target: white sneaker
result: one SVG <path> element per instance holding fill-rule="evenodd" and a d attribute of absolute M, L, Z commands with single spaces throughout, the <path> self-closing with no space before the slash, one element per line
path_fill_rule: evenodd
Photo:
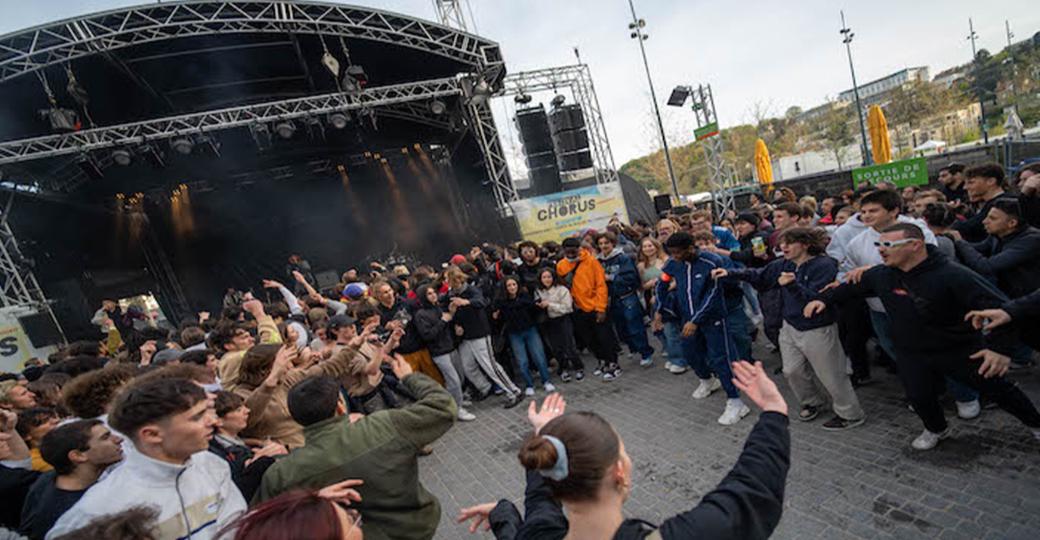
<path fill-rule="evenodd" d="M 729 399 L 727 402 L 726 407 L 723 413 L 718 419 L 718 423 L 724 425 L 731 425 L 735 424 L 750 413 L 750 409 L 741 401 L 738 399 Z"/>
<path fill-rule="evenodd" d="M 667 370 L 671 370 L 672 367 L 676 365 L 669 360 L 667 360 L 664 365 L 663 367 Z"/>
<path fill-rule="evenodd" d="M 544 390 L 549 393 L 556 391 L 556 387 L 550 382 L 546 382 L 544 386 Z"/>
<path fill-rule="evenodd" d="M 972 419 L 976 418 L 980 415 L 981 409 L 980 403 L 977 399 L 970 402 L 956 402 L 956 406 L 958 415 L 961 419 Z"/>
<path fill-rule="evenodd" d="M 649 358 L 641 359 L 639 363 L 640 366 L 645 368 L 647 367 L 651 367 L 654 361 L 652 357 L 647 357 Z"/>
<path fill-rule="evenodd" d="M 939 441 L 950 436 L 951 430 L 948 428 L 940 433 L 934 433 L 926 429 L 922 434 L 913 440 L 911 445 L 913 449 L 923 451 L 932 449 L 937 445 Z"/>
<path fill-rule="evenodd" d="M 685 366 L 678 365 L 673 363 L 668 369 L 670 373 L 677 375 L 681 374 L 686 372 L 688 368 Z"/>
<path fill-rule="evenodd" d="M 526 396 L 531 397 L 535 395 L 535 390 L 531 387 L 527 387 L 524 392 Z"/>
<path fill-rule="evenodd" d="M 693 399 L 704 399 L 710 396 L 710 394 L 722 387 L 720 381 L 716 378 L 712 377 L 711 379 L 701 379 L 699 384 L 692 394 Z"/>
<path fill-rule="evenodd" d="M 464 408 L 459 406 L 458 410 L 457 415 L 458 420 L 466 422 L 475 420 L 476 419 L 475 415 L 474 415 Z"/>

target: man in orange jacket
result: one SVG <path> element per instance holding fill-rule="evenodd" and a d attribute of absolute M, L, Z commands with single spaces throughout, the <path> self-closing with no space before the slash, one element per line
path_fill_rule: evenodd
<path fill-rule="evenodd" d="M 593 374 L 603 377 L 603 381 L 610 381 L 618 377 L 621 371 L 617 363 L 617 348 L 613 329 L 607 320 L 608 290 L 604 270 L 593 254 L 581 247 L 580 241 L 576 238 L 567 238 L 562 245 L 564 256 L 557 264 L 556 270 L 562 282 L 569 287 L 574 303 L 573 321 L 575 333 L 580 341 L 590 348 L 599 361 L 599 366 Z"/>

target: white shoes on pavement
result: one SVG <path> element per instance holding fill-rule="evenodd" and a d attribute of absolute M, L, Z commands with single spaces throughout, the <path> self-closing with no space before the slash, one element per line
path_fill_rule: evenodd
<path fill-rule="evenodd" d="M 544 386 L 544 390 L 548 393 L 551 393 L 556 391 L 556 387 L 550 382 L 546 382 Z"/>
<path fill-rule="evenodd" d="M 941 440 L 949 437 L 951 433 L 950 427 L 940 433 L 935 433 L 925 429 L 922 434 L 913 440 L 911 445 L 914 450 L 923 451 L 933 449 L 938 443 Z"/>
<path fill-rule="evenodd" d="M 677 375 L 681 374 L 686 372 L 688 368 L 685 366 L 678 365 L 669 361 L 665 363 L 665 368 L 671 373 Z"/>
<path fill-rule="evenodd" d="M 529 397 L 533 397 L 535 394 L 535 392 L 533 387 L 526 387 L 524 394 Z"/>
<path fill-rule="evenodd" d="M 692 394 L 693 399 L 704 399 L 710 396 L 710 394 L 719 389 L 721 385 L 720 381 L 717 378 L 713 377 L 710 379 L 701 379 L 698 386 Z"/>
<path fill-rule="evenodd" d="M 979 400 L 975 400 L 970 402 L 956 402 L 957 414 L 962 419 L 973 419 L 978 417 L 981 412 L 981 408 Z"/>
<path fill-rule="evenodd" d="M 718 420 L 718 423 L 724 425 L 734 425 L 751 412 L 749 408 L 738 398 L 736 399 L 728 399 L 725 410 Z"/>
<path fill-rule="evenodd" d="M 458 408 L 457 416 L 458 420 L 466 422 L 475 420 L 476 416 L 471 413 L 463 407 Z"/>

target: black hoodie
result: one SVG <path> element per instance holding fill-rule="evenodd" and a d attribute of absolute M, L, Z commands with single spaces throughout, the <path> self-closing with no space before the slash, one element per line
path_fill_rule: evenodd
<path fill-rule="evenodd" d="M 967 312 L 973 310 L 998 308 L 1009 299 L 990 282 L 968 268 L 950 261 L 933 246 L 927 246 L 928 258 L 907 272 L 891 267 L 879 265 L 865 272 L 858 284 L 845 284 L 822 294 L 820 299 L 829 304 L 842 302 L 856 298 L 879 297 L 891 321 L 892 337 L 898 356 L 909 358 L 932 358 L 939 355 L 964 359 L 978 351 L 987 348 L 1006 355 L 1012 352 L 1015 345 L 1014 332 L 1008 327 L 1001 327 L 986 335 L 974 329 L 964 318 Z"/>

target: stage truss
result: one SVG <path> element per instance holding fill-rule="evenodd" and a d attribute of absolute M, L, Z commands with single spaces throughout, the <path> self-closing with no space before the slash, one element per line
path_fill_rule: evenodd
<path fill-rule="evenodd" d="M 564 88 L 569 88 L 574 98 L 584 111 L 597 182 L 600 184 L 618 181 L 618 176 L 601 111 L 589 68 L 586 64 L 579 64 L 508 74 L 503 81 L 503 88 L 495 97 L 508 97 L 542 91 L 557 91 Z"/>

